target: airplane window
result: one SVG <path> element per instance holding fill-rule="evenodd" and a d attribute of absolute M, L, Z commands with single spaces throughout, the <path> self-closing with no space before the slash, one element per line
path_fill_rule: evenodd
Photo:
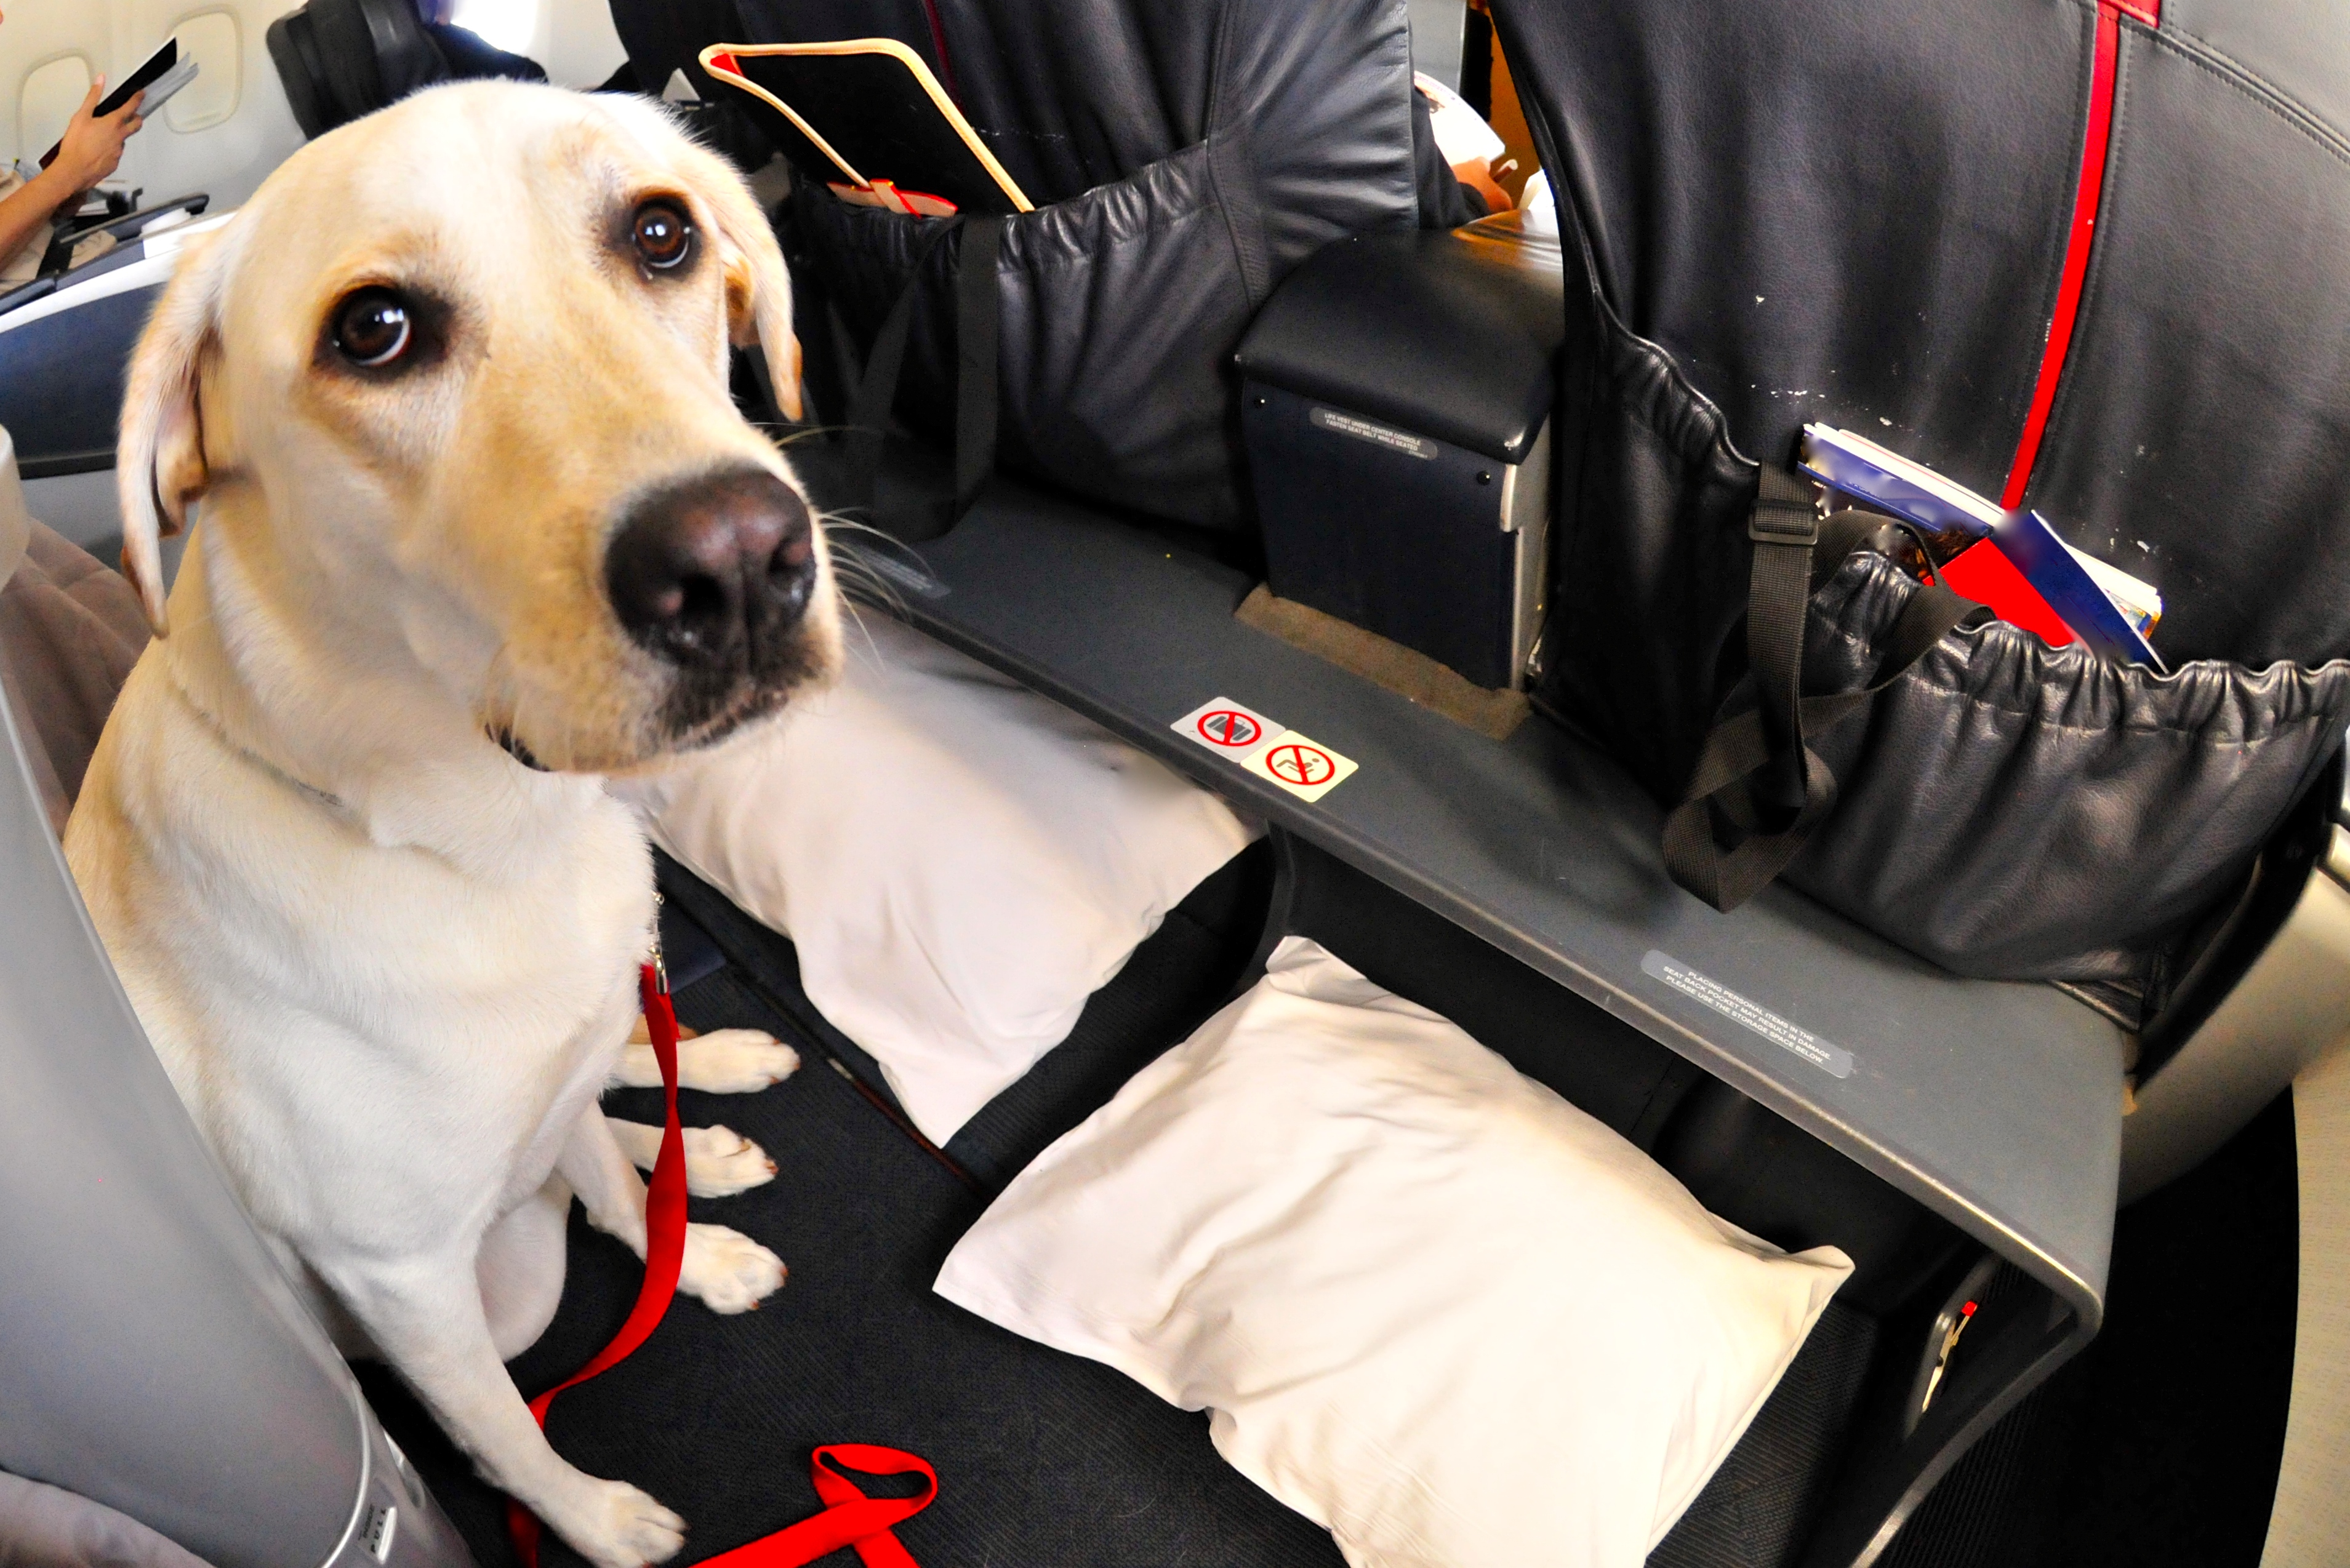
<path fill-rule="evenodd" d="M 34 159 L 61 137 L 69 119 L 88 92 L 93 77 L 89 60 L 78 54 L 68 54 L 44 62 L 25 77 L 19 94 L 17 112 L 17 145 L 24 159 Z"/>
<path fill-rule="evenodd" d="M 449 18 L 452 25 L 468 29 L 496 48 L 517 54 L 529 54 L 537 26 L 541 0 L 458 0 Z"/>
<path fill-rule="evenodd" d="M 199 65 L 199 75 L 165 105 L 164 119 L 172 131 L 185 134 L 227 121 L 235 110 L 240 88 L 241 40 L 235 17 L 224 11 L 214 11 L 189 18 L 175 33 L 183 58 L 193 57 Z"/>

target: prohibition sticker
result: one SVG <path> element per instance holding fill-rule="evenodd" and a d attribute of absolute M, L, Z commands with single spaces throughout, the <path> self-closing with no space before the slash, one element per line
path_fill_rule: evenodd
<path fill-rule="evenodd" d="M 1243 764 L 1251 772 L 1266 778 L 1302 799 L 1315 802 L 1356 771 L 1357 763 L 1294 731 L 1286 731 L 1246 760 Z"/>
<path fill-rule="evenodd" d="M 1265 736 L 1264 726 L 1249 714 L 1234 709 L 1220 709 L 1203 715 L 1196 722 L 1195 727 L 1201 736 L 1211 743 L 1230 749 L 1242 749 L 1253 746 Z"/>
<path fill-rule="evenodd" d="M 1284 726 L 1230 699 L 1218 697 L 1176 722 L 1172 727 L 1180 734 L 1211 752 L 1242 764 L 1283 733 Z"/>

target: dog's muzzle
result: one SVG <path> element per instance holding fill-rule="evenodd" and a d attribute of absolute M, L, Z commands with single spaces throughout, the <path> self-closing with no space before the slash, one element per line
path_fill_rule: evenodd
<path fill-rule="evenodd" d="M 813 525 L 805 504 L 788 485 L 764 469 L 743 467 L 671 484 L 637 501 L 606 548 L 606 587 L 614 611 L 630 639 L 677 670 L 670 719 L 679 732 L 698 728 L 798 679 L 807 663 L 800 632 L 818 576 Z"/>

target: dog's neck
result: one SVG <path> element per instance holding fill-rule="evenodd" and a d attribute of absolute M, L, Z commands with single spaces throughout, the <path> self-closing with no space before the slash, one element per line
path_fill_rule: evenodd
<path fill-rule="evenodd" d="M 420 849 L 451 860 L 471 875 L 501 880 L 530 874 L 579 830 L 584 816 L 614 809 L 597 777 L 536 772 L 512 758 L 484 732 L 467 705 L 404 649 L 378 641 L 359 658 L 317 622 L 260 594 L 224 534 L 198 526 L 171 597 L 171 633 L 161 646 L 173 688 L 232 749 L 296 788 L 313 809 L 336 814 L 379 847 Z"/>

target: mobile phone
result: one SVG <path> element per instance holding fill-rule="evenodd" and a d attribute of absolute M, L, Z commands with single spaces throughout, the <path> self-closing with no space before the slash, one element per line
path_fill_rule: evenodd
<path fill-rule="evenodd" d="M 135 95 L 155 82 L 178 62 L 177 37 L 169 38 L 127 78 L 104 98 L 92 112 L 95 118 L 103 118 L 118 111 Z M 47 170 L 61 151 L 62 140 L 41 156 L 38 166 Z"/>

